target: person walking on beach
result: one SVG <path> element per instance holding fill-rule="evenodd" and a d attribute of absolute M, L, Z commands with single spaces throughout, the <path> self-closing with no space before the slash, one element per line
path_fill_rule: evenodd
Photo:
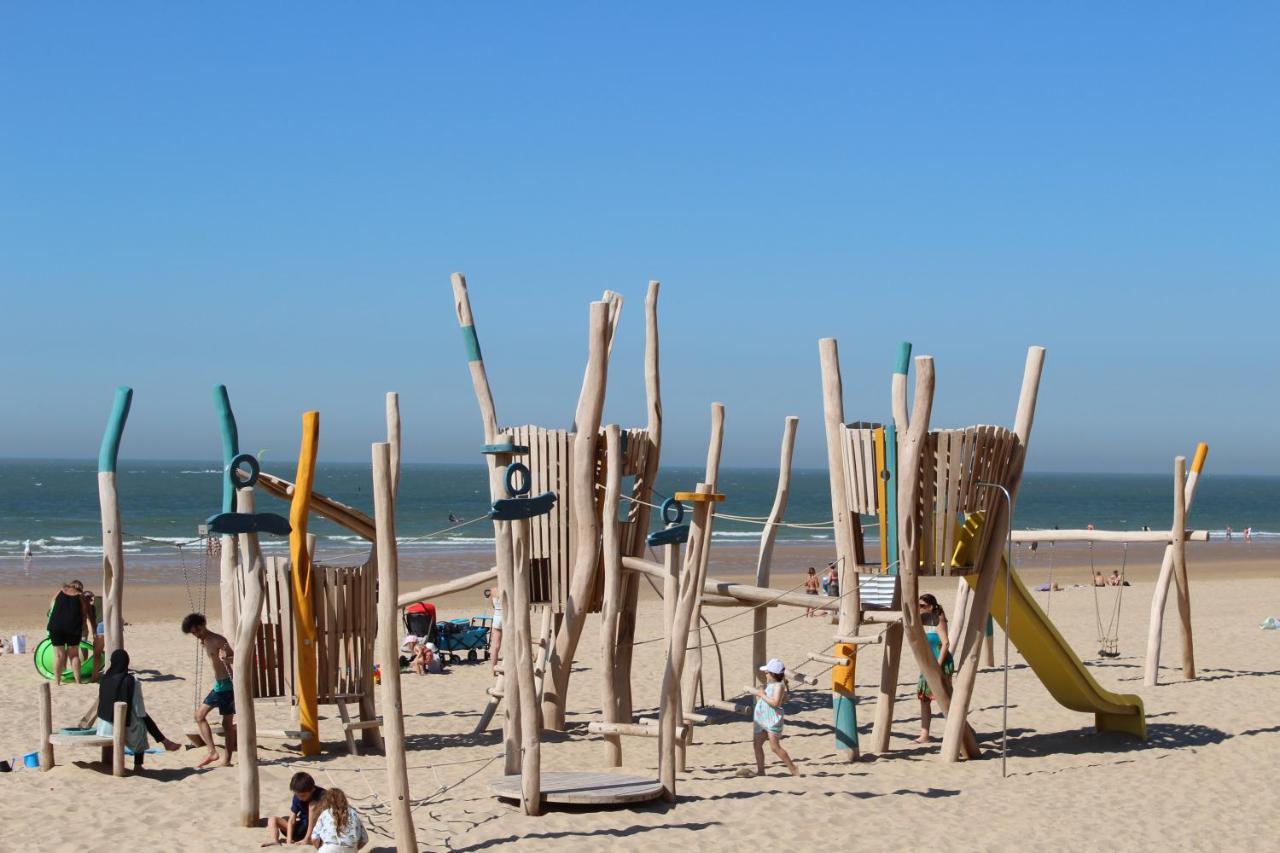
<path fill-rule="evenodd" d="M 76 684 L 82 684 L 80 648 L 87 627 L 92 634 L 93 628 L 86 613 L 83 584 L 78 580 L 72 580 L 63 584 L 51 601 L 47 629 L 55 654 L 54 677 L 53 682 L 55 687 L 61 687 L 64 668 L 69 664 Z"/>
<path fill-rule="evenodd" d="M 1243 537 L 1245 542 L 1249 544 L 1252 540 L 1252 527 L 1246 527 L 1243 532 Z"/>
<path fill-rule="evenodd" d="M 924 627 L 926 637 L 942 671 L 943 679 L 950 690 L 950 679 L 954 669 L 950 648 L 947 620 L 943 609 L 933 594 L 922 594 L 918 600 L 921 622 Z M 917 693 L 921 709 L 921 734 L 914 742 L 920 744 L 930 743 L 931 711 L 931 703 L 934 697 L 925 677 L 922 673 L 918 680 Z"/>
<path fill-rule="evenodd" d="M 1232 538 L 1232 527 L 1228 524 L 1225 529 L 1225 539 L 1229 542 Z"/>
<path fill-rule="evenodd" d="M 218 761 L 219 755 L 207 716 L 215 708 L 221 713 L 226 751 L 221 761 L 222 766 L 230 766 L 232 754 L 235 748 L 235 705 L 230 666 L 235 652 L 225 637 L 209 630 L 205 616 L 200 613 L 190 613 L 182 620 L 181 629 L 184 634 L 194 636 L 202 645 L 209 658 L 215 681 L 213 688 L 196 711 L 194 718 L 202 738 L 208 749 L 208 755 L 196 765 L 201 768 Z"/>
<path fill-rule="evenodd" d="M 129 655 L 124 649 L 116 649 L 111 655 L 109 668 L 104 672 L 100 681 L 95 733 L 101 737 L 112 737 L 113 731 L 115 702 L 125 702 L 127 707 L 125 743 L 134 752 L 134 771 L 142 770 L 148 744 L 147 739 L 148 735 L 168 751 L 178 751 L 181 745 L 165 737 L 157 725 L 148 714 L 143 700 L 142 687 L 133 674 L 129 672 Z"/>
<path fill-rule="evenodd" d="M 835 561 L 828 564 L 826 577 L 823 584 L 827 595 L 833 597 L 839 597 L 839 580 Z"/>
<path fill-rule="evenodd" d="M 766 685 L 756 690 L 756 701 L 753 713 L 753 747 L 756 763 L 756 776 L 763 776 L 765 772 L 763 746 L 767 739 L 774 754 L 781 760 L 793 776 L 801 776 L 797 767 L 780 742 L 784 727 L 785 717 L 784 704 L 790 694 L 785 677 L 785 666 L 781 660 L 773 658 L 760 668 L 766 679 Z"/>
<path fill-rule="evenodd" d="M 816 596 L 819 594 L 819 588 L 820 582 L 815 568 L 811 566 L 808 569 L 804 584 L 805 594 Z M 812 616 L 816 613 L 814 608 L 806 608 L 805 617 Z"/>

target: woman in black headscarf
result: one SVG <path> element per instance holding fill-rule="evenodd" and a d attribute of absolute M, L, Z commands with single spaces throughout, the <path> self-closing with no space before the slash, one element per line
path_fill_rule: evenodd
<path fill-rule="evenodd" d="M 110 737 L 113 731 L 114 706 L 115 702 L 125 702 L 127 709 L 125 743 L 134 752 L 134 770 L 141 770 L 147 746 L 147 734 L 169 751 L 181 749 L 179 744 L 164 737 L 156 724 L 147 714 L 143 700 L 141 683 L 128 671 L 129 655 L 122 649 L 118 649 L 110 656 L 110 667 L 100 678 L 96 732 L 99 736 Z"/>

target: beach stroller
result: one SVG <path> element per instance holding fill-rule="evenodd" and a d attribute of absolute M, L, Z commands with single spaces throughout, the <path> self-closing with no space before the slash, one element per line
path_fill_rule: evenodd
<path fill-rule="evenodd" d="M 486 661 L 489 657 L 491 621 L 488 617 L 475 617 L 446 620 L 437 623 L 437 648 L 442 657 L 451 663 L 459 663 L 463 652 L 465 652 L 467 661 L 473 663 L 480 659 L 481 653 Z"/>
<path fill-rule="evenodd" d="M 403 621 L 406 633 L 423 638 L 432 638 L 436 632 L 436 610 L 434 605 L 428 602 L 416 602 L 405 607 L 403 614 Z"/>

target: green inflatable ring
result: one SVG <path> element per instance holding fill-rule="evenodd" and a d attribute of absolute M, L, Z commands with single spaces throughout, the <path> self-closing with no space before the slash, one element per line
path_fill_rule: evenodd
<path fill-rule="evenodd" d="M 53 668 L 55 661 L 55 649 L 47 635 L 36 647 L 32 657 L 36 669 L 45 679 L 53 680 Z M 91 679 L 93 672 L 93 661 L 94 651 L 92 643 L 81 640 L 80 649 L 82 653 L 82 663 L 80 669 L 81 676 L 85 679 Z M 69 669 L 65 669 L 62 674 L 62 683 L 74 682 L 74 673 Z"/>

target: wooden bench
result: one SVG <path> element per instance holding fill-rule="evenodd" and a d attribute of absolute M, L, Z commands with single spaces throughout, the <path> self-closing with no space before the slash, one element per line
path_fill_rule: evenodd
<path fill-rule="evenodd" d="M 39 685 L 39 719 L 40 729 L 39 766 L 42 771 L 48 771 L 56 764 L 54 747 L 69 748 L 96 748 L 100 750 L 100 759 L 104 766 L 110 765 L 113 776 L 123 776 L 125 772 L 125 739 L 128 708 L 124 702 L 115 702 L 113 708 L 113 733 L 111 737 L 86 734 L 54 733 L 52 728 L 51 686 L 48 682 Z"/>

